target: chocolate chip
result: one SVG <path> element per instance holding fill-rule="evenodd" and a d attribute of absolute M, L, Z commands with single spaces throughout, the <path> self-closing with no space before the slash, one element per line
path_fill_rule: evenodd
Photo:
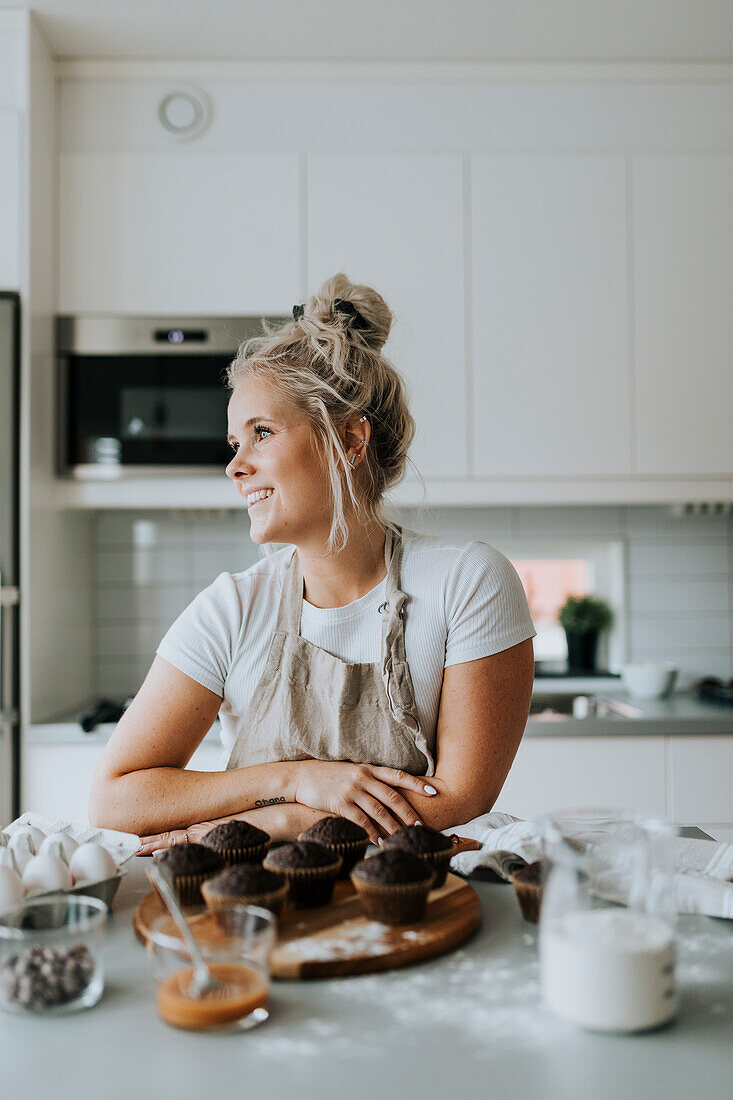
<path fill-rule="evenodd" d="M 59 948 L 44 948 L 36 944 L 26 951 L 8 958 L 0 967 L 0 994 L 10 1003 L 30 1008 L 47 1007 L 67 1003 L 76 999 L 84 992 L 94 972 L 94 960 L 85 945 L 77 945 L 69 949 Z"/>

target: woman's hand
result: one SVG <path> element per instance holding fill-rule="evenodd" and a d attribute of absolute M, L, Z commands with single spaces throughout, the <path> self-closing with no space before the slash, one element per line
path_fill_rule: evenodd
<path fill-rule="evenodd" d="M 317 761 L 298 761 L 295 798 L 297 803 L 351 820 L 365 829 L 373 843 L 404 826 L 419 823 L 419 816 L 399 790 L 421 795 L 436 795 L 436 789 L 423 779 L 392 768 L 363 764 Z"/>
<path fill-rule="evenodd" d="M 215 820 L 193 824 L 184 829 L 176 829 L 157 834 L 141 837 L 142 846 L 135 854 L 139 856 L 151 855 L 155 852 L 178 844 L 200 842 L 201 838 L 217 825 L 233 819 L 230 817 L 226 817 Z"/>

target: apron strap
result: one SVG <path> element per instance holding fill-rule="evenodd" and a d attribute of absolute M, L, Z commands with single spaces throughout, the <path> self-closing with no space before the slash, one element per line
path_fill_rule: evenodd
<path fill-rule="evenodd" d="M 303 591 L 303 579 L 295 546 L 291 557 L 285 569 L 285 574 L 279 607 L 275 632 L 288 632 L 300 634 L 300 625 L 302 609 Z"/>

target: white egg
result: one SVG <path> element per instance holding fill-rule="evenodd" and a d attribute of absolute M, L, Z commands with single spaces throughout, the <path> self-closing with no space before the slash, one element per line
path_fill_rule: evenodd
<path fill-rule="evenodd" d="M 28 891 L 42 891 L 69 890 L 72 886 L 72 878 L 69 868 L 58 856 L 48 853 L 34 856 L 24 869 L 22 877 L 24 885 Z"/>
<path fill-rule="evenodd" d="M 41 843 L 38 854 L 44 854 L 47 852 L 57 855 L 60 853 L 62 859 L 68 864 L 79 845 L 68 833 L 57 832 L 56 833 L 48 834 Z"/>
<path fill-rule="evenodd" d="M 6 866 L 0 866 L 0 912 L 10 909 L 22 901 L 26 891 L 25 887 L 20 877 L 16 871 Z"/>
<path fill-rule="evenodd" d="M 117 872 L 117 867 L 111 854 L 101 845 L 94 842 L 88 842 L 78 847 L 71 857 L 70 870 L 75 882 L 94 882 L 113 877 Z"/>
<path fill-rule="evenodd" d="M 13 854 L 17 871 L 21 874 L 34 855 L 31 837 L 26 834 L 19 835 L 15 834 L 11 839 L 9 847 Z"/>
<path fill-rule="evenodd" d="M 22 841 L 22 838 L 27 836 L 30 842 L 32 854 L 37 854 L 40 846 L 45 837 L 45 833 L 37 827 L 29 825 L 24 825 L 19 830 L 14 833 L 9 842 L 9 846 L 13 848 Z"/>

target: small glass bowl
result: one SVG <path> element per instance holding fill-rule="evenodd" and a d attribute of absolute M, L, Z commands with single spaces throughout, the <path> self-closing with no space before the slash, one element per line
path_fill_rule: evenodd
<path fill-rule="evenodd" d="M 98 898 L 60 893 L 28 898 L 15 908 L 0 915 L 0 1006 L 7 1011 L 22 1014 L 59 1015 L 90 1007 L 99 1001 L 105 988 L 101 951 L 108 907 Z"/>
<path fill-rule="evenodd" d="M 226 987 L 218 994 L 197 1000 L 186 995 L 193 969 L 191 958 L 169 915 L 164 913 L 154 922 L 147 939 L 159 1015 L 166 1023 L 189 1030 L 249 1030 L 270 1018 L 266 1006 L 270 988 L 269 959 L 276 933 L 276 918 L 268 910 L 240 903 L 233 903 L 217 914 L 217 921 L 192 919 L 190 928 L 206 964 L 216 978 L 222 979 Z"/>

